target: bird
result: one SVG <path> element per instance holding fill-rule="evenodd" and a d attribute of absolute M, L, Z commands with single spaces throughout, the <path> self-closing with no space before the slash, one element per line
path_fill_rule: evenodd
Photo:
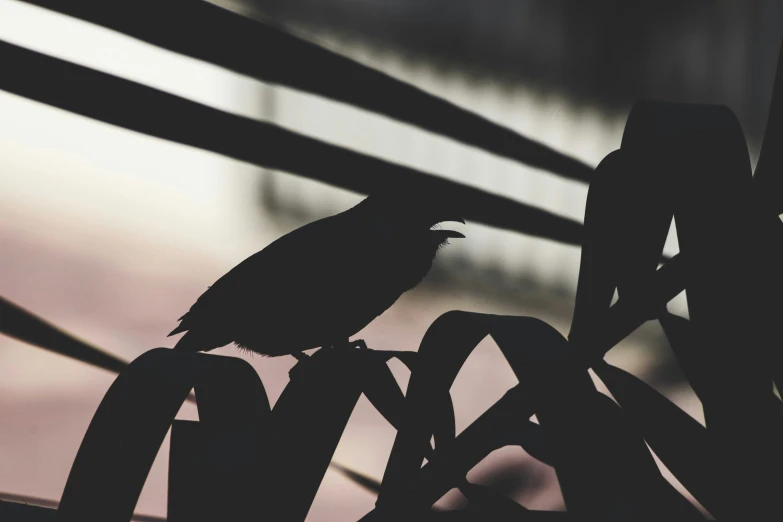
<path fill-rule="evenodd" d="M 354 206 L 340 213 L 311 222 L 281 237 L 237 265 L 208 288 L 179 320 L 179 324 L 168 336 L 185 332 L 173 349 L 194 352 L 209 351 L 232 343 L 243 350 L 269 357 L 292 355 L 300 361 L 307 357 L 305 349 L 339 347 L 368 348 L 363 340 L 349 341 L 352 337 L 395 303 L 401 295 L 418 285 L 430 270 L 437 253 L 452 239 L 466 237 L 459 232 L 440 228 L 443 222 L 465 222 L 454 201 L 435 190 L 424 190 L 388 188 L 374 191 Z"/>

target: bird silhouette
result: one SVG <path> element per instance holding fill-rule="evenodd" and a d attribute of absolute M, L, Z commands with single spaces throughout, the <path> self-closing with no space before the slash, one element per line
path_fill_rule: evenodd
<path fill-rule="evenodd" d="M 462 233 L 438 228 L 445 221 L 465 222 L 452 203 L 437 193 L 389 189 L 373 193 L 353 207 L 341 213 L 312 222 L 279 238 L 262 250 L 246 259 L 214 283 L 179 320 L 180 324 L 168 336 L 186 332 L 174 349 L 193 351 L 207 351 L 232 343 L 241 348 L 267 356 L 293 355 L 298 359 L 305 357 L 304 350 L 320 347 L 367 347 L 363 340 L 351 342 L 350 338 L 394 304 L 402 294 L 418 285 L 429 271 L 437 252 L 452 238 L 464 238 Z"/>

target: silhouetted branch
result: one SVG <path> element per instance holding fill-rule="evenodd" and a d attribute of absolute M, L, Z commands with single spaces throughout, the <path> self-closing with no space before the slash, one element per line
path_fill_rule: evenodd
<path fill-rule="evenodd" d="M 411 85 L 263 23 L 242 16 L 201 0 L 141 0 L 134 2 L 97 2 L 90 0 L 26 0 L 24 1 L 115 30 L 143 41 L 253 77 L 268 83 L 279 84 L 337 100 L 402 121 L 504 157 L 567 177 L 583 181 L 589 180 L 593 169 L 589 166 Z"/>
<path fill-rule="evenodd" d="M 248 477 L 252 468 L 258 469 L 262 458 L 258 442 L 269 423 L 270 407 L 266 393 L 257 373 L 247 361 L 233 357 L 191 353 L 164 348 L 157 348 L 146 352 L 130 363 L 105 394 L 92 419 L 75 458 L 61 497 L 58 515 L 63 522 L 75 522 L 85 520 L 128 520 L 133 512 L 151 467 L 176 416 L 191 389 L 195 388 L 199 397 L 199 425 L 210 434 L 204 443 L 210 453 L 222 444 L 224 463 L 232 473 L 222 478 L 217 470 L 211 476 L 210 493 L 222 501 L 228 520 L 235 520 L 236 509 L 241 507 L 251 517 L 259 517 L 256 511 L 264 505 L 250 492 L 259 493 L 258 485 Z M 227 436 L 232 442 L 226 448 Z"/>
<path fill-rule="evenodd" d="M 99 348 L 93 346 L 54 326 L 28 311 L 0 296 L 0 332 L 6 335 L 55 353 L 116 373 L 120 372 L 129 364 L 123 360 Z M 195 402 L 195 396 L 191 395 L 186 399 L 191 402 Z"/>
<path fill-rule="evenodd" d="M 31 496 L 2 492 L 0 492 L 0 501 L 8 501 L 17 503 L 28 504 L 41 507 L 53 509 L 57 509 L 59 505 L 58 501 L 49 499 L 45 499 Z M 132 521 L 139 522 L 166 522 L 166 518 L 149 515 L 139 514 L 134 513 L 131 518 Z"/>
<path fill-rule="evenodd" d="M 300 373 L 284 389 L 274 406 L 271 417 L 272 429 L 266 441 L 267 446 L 275 450 L 268 453 L 264 468 L 269 477 L 270 491 L 266 496 L 268 513 L 280 514 L 276 520 L 301 521 L 306 517 L 358 400 L 363 392 L 366 368 L 372 354 L 361 350 L 318 350 L 303 366 Z"/>
<path fill-rule="evenodd" d="M 611 509 L 622 509 L 625 514 L 665 509 L 678 512 L 689 507 L 676 494 L 670 495 L 668 483 L 663 479 L 639 436 L 627 436 L 617 405 L 596 391 L 584 367 L 578 363 L 580 349 L 572 345 L 546 323 L 527 317 L 501 316 L 453 311 L 441 316 L 428 330 L 418 350 L 417 370 L 411 374 L 406 395 L 409 411 L 392 448 L 375 512 L 362 520 L 375 520 L 378 512 L 400 515 L 427 508 L 449 489 L 456 486 L 477 461 L 456 461 L 436 455 L 435 461 L 422 467 L 421 442 L 430 439 L 429 420 L 439 388 L 449 389 L 465 360 L 485 336 L 491 335 L 511 366 L 524 392 L 513 411 L 519 419 L 526 419 L 535 412 L 543 427 L 550 426 L 559 452 L 555 464 L 566 504 L 583 515 L 591 512 L 608 514 Z M 497 435 L 494 430 L 482 430 L 475 441 L 487 448 L 488 439 Z M 479 460 L 487 454 L 463 445 L 459 455 L 471 454 Z M 485 422 L 490 413 L 488 409 L 476 423 Z M 499 402 L 517 398 L 509 393 Z M 471 424 L 458 438 L 474 430 Z M 698 514 L 692 510 L 688 513 L 689 519 Z"/>
<path fill-rule="evenodd" d="M 602 359 L 607 352 L 649 319 L 646 314 L 649 308 L 661 308 L 685 289 L 685 261 L 680 253 L 656 271 L 652 279 L 651 289 L 653 293 L 639 300 L 636 306 L 623 302 L 619 302 L 611 306 L 603 318 L 597 321 L 596 331 L 600 332 L 594 342 L 584 344 L 584 350 L 578 352 L 584 359 L 585 366 L 589 367 L 594 363 Z"/>
<path fill-rule="evenodd" d="M 377 495 L 380 491 L 381 487 L 380 481 L 376 479 L 342 465 L 338 463 L 332 462 L 331 467 L 333 468 L 350 480 L 368 491 Z"/>
<path fill-rule="evenodd" d="M 720 474 L 723 465 L 719 454 L 713 446 L 707 430 L 697 421 L 643 381 L 621 369 L 603 362 L 594 366 L 596 374 L 606 385 L 627 416 L 644 436 L 645 440 L 678 479 L 696 499 L 718 519 L 723 520 L 727 512 L 726 506 L 740 501 L 734 496 L 720 495 L 719 484 L 727 479 Z M 728 477 L 729 481 L 733 479 L 746 480 L 739 477 Z"/>
<path fill-rule="evenodd" d="M 421 520 L 428 522 L 581 522 L 587 519 L 583 517 L 577 516 L 571 513 L 559 511 L 547 511 L 527 510 L 523 514 L 519 512 L 501 513 L 494 512 L 490 514 L 486 513 L 482 510 L 477 510 L 470 508 L 464 509 L 435 512 L 430 513 Z M 591 522 L 598 522 L 595 518 L 590 518 Z"/>
<path fill-rule="evenodd" d="M 270 124 L 230 114 L 139 84 L 0 41 L 0 61 L 3 65 L 3 73 L 0 77 L 0 89 L 104 122 L 172 141 L 200 148 L 268 168 L 283 170 L 359 193 L 394 185 L 411 185 L 411 190 L 428 185 L 461 202 L 464 219 L 578 246 L 581 240 L 581 225 L 577 222 L 507 198 L 325 143 Z"/>
<path fill-rule="evenodd" d="M 46 322 L 40 318 L 6 299 L 0 297 L 0 332 L 22 341 L 81 361 L 116 373 L 120 372 L 127 366 L 126 362 L 109 353 L 88 344 Z"/>

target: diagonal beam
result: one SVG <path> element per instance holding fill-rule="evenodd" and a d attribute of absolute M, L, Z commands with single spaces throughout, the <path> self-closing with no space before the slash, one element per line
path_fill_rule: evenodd
<path fill-rule="evenodd" d="M 91 0 L 22 0 L 29 3 L 117 31 L 142 41 L 246 75 L 268 83 L 278 84 L 329 98 L 375 112 L 503 157 L 572 179 L 589 181 L 593 168 L 578 160 L 563 154 L 476 114 L 400 80 L 259 21 L 247 18 L 202 0 L 146 0 L 111 2 Z"/>
<path fill-rule="evenodd" d="M 128 363 L 112 354 L 77 338 L 44 320 L 31 312 L 0 296 L 0 333 L 38 347 L 114 373 L 120 373 L 127 367 Z M 195 403 L 195 396 L 191 393 L 186 400 Z"/>
<path fill-rule="evenodd" d="M 125 361 L 107 352 L 89 344 L 65 332 L 28 311 L 0 296 L 0 332 L 16 339 L 39 347 L 115 373 L 121 372 L 127 365 Z"/>
<path fill-rule="evenodd" d="M 58 509 L 59 501 L 24 495 L 10 493 L 0 492 L 0 502 L 12 502 L 27 505 L 37 506 L 54 510 Z M 166 518 L 151 515 L 139 514 L 134 513 L 131 518 L 131 521 L 136 522 L 166 522 Z"/>
<path fill-rule="evenodd" d="M 581 223 L 511 199 L 319 141 L 274 125 L 224 112 L 153 88 L 23 48 L 0 40 L 0 61 L 3 71 L 0 75 L 0 89 L 15 94 L 120 127 L 213 152 L 268 168 L 281 170 L 356 192 L 365 193 L 394 185 L 409 185 L 411 190 L 428 185 L 460 203 L 465 219 L 492 226 L 573 245 L 581 245 Z"/>

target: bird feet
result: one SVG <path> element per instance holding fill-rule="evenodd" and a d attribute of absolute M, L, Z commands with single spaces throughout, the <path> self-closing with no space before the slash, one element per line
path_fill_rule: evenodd
<path fill-rule="evenodd" d="M 366 344 L 364 340 L 360 339 L 350 342 L 349 341 L 350 346 L 355 349 L 364 350 L 368 350 L 367 344 Z"/>
<path fill-rule="evenodd" d="M 302 367 L 309 361 L 310 357 L 309 355 L 303 352 L 295 352 L 290 354 L 297 359 L 297 363 L 289 370 L 289 377 L 292 378 L 301 372 Z"/>
<path fill-rule="evenodd" d="M 365 350 L 369 350 L 365 341 L 360 339 L 353 341 L 347 340 L 338 344 L 335 344 L 324 346 L 324 348 L 329 349 L 336 350 L 334 349 L 341 350 L 354 349 Z"/>
<path fill-rule="evenodd" d="M 343 350 L 356 349 L 364 351 L 370 350 L 364 340 L 359 339 L 354 341 L 347 340 L 342 343 L 322 346 L 322 349 L 335 350 Z M 303 352 L 295 352 L 290 354 L 297 359 L 297 363 L 293 366 L 289 372 L 289 376 L 292 377 L 299 372 L 304 365 L 309 361 L 310 356 Z"/>

